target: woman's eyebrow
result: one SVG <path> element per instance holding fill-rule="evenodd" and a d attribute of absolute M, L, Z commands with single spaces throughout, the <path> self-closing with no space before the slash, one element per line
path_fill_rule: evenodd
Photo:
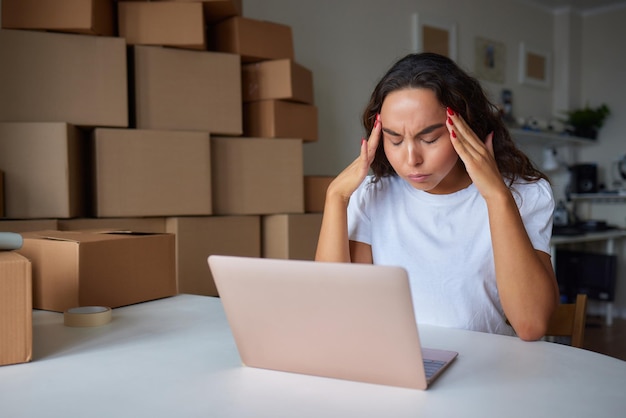
<path fill-rule="evenodd" d="M 439 124 L 434 124 L 427 127 L 423 129 L 414 136 L 418 137 L 422 135 L 431 133 L 432 132 L 445 126 L 443 123 L 437 123 Z M 400 134 L 390 129 L 384 127 L 383 126 L 382 131 L 390 135 L 395 136 L 400 136 Z"/>

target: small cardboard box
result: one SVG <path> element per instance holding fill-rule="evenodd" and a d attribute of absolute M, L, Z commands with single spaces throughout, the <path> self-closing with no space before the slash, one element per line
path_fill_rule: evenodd
<path fill-rule="evenodd" d="M 129 45 L 159 45 L 202 50 L 207 49 L 205 23 L 203 7 L 201 3 L 179 2 L 170 2 L 118 2 L 118 26 L 119 36 L 125 38 Z"/>
<path fill-rule="evenodd" d="M 233 53 L 240 55 L 242 62 L 252 62 L 285 58 L 294 60 L 294 51 L 292 31 L 290 26 L 277 23 L 237 16 L 222 21 L 213 26 L 211 33 L 212 43 L 211 48 L 217 51 Z"/>
<path fill-rule="evenodd" d="M 273 99 L 278 100 L 287 100 L 310 104 L 314 104 L 313 75 L 310 70 L 289 59 L 272 60 L 242 65 L 242 93 L 244 102 Z"/>
<path fill-rule="evenodd" d="M 211 190 L 211 146 L 209 134 L 205 132 L 118 129 L 96 128 L 93 133 L 94 165 L 94 216 L 101 217 L 176 216 L 181 215 L 210 215 L 212 211 Z"/>
<path fill-rule="evenodd" d="M 209 217 L 177 217 L 167 218 L 166 223 L 167 232 L 175 234 L 176 238 L 178 293 L 187 293 L 211 296 L 219 296 L 207 263 L 207 257 L 212 254 L 255 257 L 261 257 L 261 229 L 259 216 L 211 216 Z"/>
<path fill-rule="evenodd" d="M 241 64 L 238 55 L 203 51 L 196 51 L 150 46 L 134 46 L 134 81 L 136 128 L 143 129 L 204 131 L 216 134 L 237 136 L 242 134 Z"/>
<path fill-rule="evenodd" d="M 28 362 L 32 359 L 32 302 L 31 263 L 28 259 L 14 251 L 0 251 L 0 366 Z"/>
<path fill-rule="evenodd" d="M 64 231 L 38 231 L 23 234 L 24 242 L 22 247 L 18 252 L 32 261 L 33 281 L 33 308 L 62 312 L 72 307 L 96 305 L 113 308 L 176 295 L 175 238 L 172 234 L 147 234 L 122 232 Z"/>
<path fill-rule="evenodd" d="M 37 31 L 0 29 L 0 90 L 2 97 L 0 101 L 0 122 L 63 121 L 79 126 L 128 127 L 128 102 L 126 44 L 124 38 L 71 34 L 65 34 Z"/>
<path fill-rule="evenodd" d="M 318 121 L 317 108 L 312 105 L 291 102 L 280 100 L 264 100 L 245 103 L 243 107 L 244 135 L 252 137 L 281 138 L 299 138 L 306 142 L 315 142 L 318 138 Z"/>
<path fill-rule="evenodd" d="M 59 219 L 57 223 L 59 227 L 54 229 L 68 231 L 91 230 L 122 230 L 146 233 L 162 233 L 166 232 L 165 227 L 165 218 L 161 217 L 140 217 L 135 218 L 86 218 L 64 219 Z M 3 227 L 0 222 L 0 229 Z M 45 228 L 39 228 L 40 231 Z"/>
<path fill-rule="evenodd" d="M 30 29 L 89 34 L 93 35 L 114 36 L 115 32 L 113 0 L 2 0 L 2 27 L 12 29 Z"/>
<path fill-rule="evenodd" d="M 201 0 L 204 9 L 205 17 L 207 23 L 213 23 L 235 16 L 242 16 L 242 0 Z M 198 2 L 198 0 L 152 0 L 155 1 L 180 2 Z"/>
<path fill-rule="evenodd" d="M 230 137 L 215 137 L 211 139 L 213 194 L 213 213 L 221 215 L 252 215 L 284 213 L 304 213 L 303 183 L 303 145 L 300 139 L 281 139 Z"/>
<path fill-rule="evenodd" d="M 312 176 L 304 176 L 304 190 L 305 212 L 310 213 L 318 213 L 324 211 L 326 192 L 328 187 L 335 177 L 333 176 Z"/>
<path fill-rule="evenodd" d="M 263 243 L 262 252 L 264 258 L 314 260 L 322 219 L 322 214 L 311 213 L 309 214 L 285 214 L 267 215 L 262 217 L 262 233 Z"/>
<path fill-rule="evenodd" d="M 15 219 L 68 218 L 86 215 L 87 207 L 86 187 L 85 144 L 80 132 L 76 127 L 65 123 L 0 123 L 0 166 L 5 172 L 5 217 Z"/>

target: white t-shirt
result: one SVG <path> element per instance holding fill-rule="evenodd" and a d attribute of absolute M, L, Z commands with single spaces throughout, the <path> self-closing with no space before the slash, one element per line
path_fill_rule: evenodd
<path fill-rule="evenodd" d="M 374 264 L 402 266 L 408 271 L 416 319 L 420 323 L 509 335 L 514 335 L 513 329 L 506 323 L 496 284 L 494 261 L 486 203 L 474 185 L 451 194 L 437 195 L 417 190 L 398 176 L 382 177 L 378 183 L 372 183 L 368 176 L 351 197 L 348 208 L 348 227 L 349 239 L 371 245 Z M 531 241 L 535 249 L 549 253 L 554 203 L 551 187 L 546 180 L 535 182 L 516 182 L 511 189 Z"/>

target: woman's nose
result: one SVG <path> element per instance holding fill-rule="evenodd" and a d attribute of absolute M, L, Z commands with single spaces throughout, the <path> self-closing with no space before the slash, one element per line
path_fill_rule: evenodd
<path fill-rule="evenodd" d="M 414 166 L 421 164 L 423 161 L 420 148 L 419 145 L 413 142 L 412 141 L 407 148 L 407 161 L 409 165 Z"/>

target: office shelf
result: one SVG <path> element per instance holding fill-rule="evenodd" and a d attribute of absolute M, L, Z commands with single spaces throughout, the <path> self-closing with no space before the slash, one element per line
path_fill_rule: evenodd
<path fill-rule="evenodd" d="M 592 145 L 597 143 L 597 141 L 591 139 L 578 137 L 564 134 L 557 134 L 548 132 L 544 132 L 521 129 L 514 128 L 509 130 L 514 140 L 520 144 L 533 144 L 547 146 L 579 145 Z"/>

